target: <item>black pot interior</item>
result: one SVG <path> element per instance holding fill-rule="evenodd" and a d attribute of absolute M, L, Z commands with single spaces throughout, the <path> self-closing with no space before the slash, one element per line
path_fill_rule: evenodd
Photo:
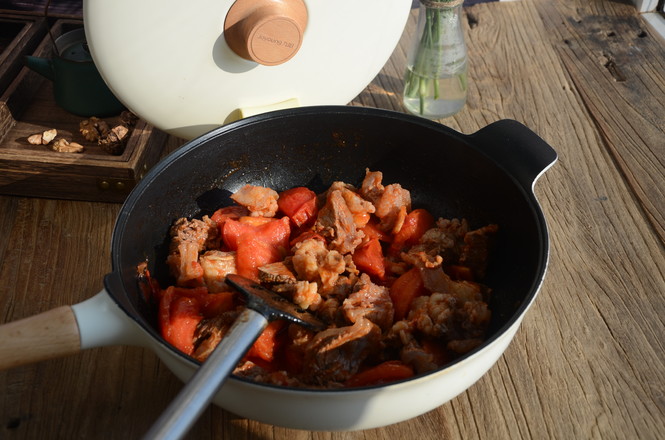
<path fill-rule="evenodd" d="M 473 228 L 496 222 L 499 226 L 499 235 L 486 282 L 494 290 L 491 305 L 493 311 L 492 340 L 519 317 L 538 289 L 547 265 L 548 244 L 546 226 L 533 194 L 473 144 L 474 136 L 465 136 L 437 123 L 399 113 L 356 107 L 320 107 L 281 111 L 246 119 L 220 128 L 192 141 L 159 163 L 132 192 L 122 208 L 113 236 L 112 253 L 115 282 L 107 278 L 107 290 L 126 312 L 156 338 L 162 340 L 155 328 L 150 307 L 146 307 L 136 280 L 136 265 L 147 259 L 152 273 L 165 285 L 170 281 L 165 265 L 169 225 L 177 218 L 199 216 L 231 203 L 229 195 L 246 183 L 271 187 L 279 191 L 303 184 L 320 193 L 336 180 L 357 184 L 361 182 L 366 169 L 383 172 L 384 184 L 398 183 L 411 191 L 413 206 L 426 208 L 437 217 L 465 217 Z"/>

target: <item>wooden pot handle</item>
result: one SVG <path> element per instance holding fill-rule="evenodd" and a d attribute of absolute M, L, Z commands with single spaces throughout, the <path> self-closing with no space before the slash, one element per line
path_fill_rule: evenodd
<path fill-rule="evenodd" d="M 77 321 L 71 306 L 62 306 L 40 314 L 0 326 L 0 370 L 3 370 L 27 364 L 77 353 L 81 350 L 80 336 Z"/>

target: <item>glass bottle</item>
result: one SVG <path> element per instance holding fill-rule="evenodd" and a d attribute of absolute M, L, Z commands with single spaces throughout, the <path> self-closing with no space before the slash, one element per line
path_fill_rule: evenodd
<path fill-rule="evenodd" d="M 467 53 L 461 21 L 463 0 L 420 0 L 418 22 L 411 49 L 408 55 L 403 101 L 405 106 L 410 113 L 432 119 L 438 119 L 454 115 L 465 106 L 467 95 Z"/>

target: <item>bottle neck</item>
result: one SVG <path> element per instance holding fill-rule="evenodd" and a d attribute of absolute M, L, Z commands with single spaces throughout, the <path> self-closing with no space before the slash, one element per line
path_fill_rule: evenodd
<path fill-rule="evenodd" d="M 457 7 L 463 4 L 464 0 L 420 0 L 421 5 L 427 8 L 440 9 L 449 9 Z"/>

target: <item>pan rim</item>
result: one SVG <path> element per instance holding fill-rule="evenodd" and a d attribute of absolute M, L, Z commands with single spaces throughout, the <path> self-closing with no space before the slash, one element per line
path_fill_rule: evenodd
<path fill-rule="evenodd" d="M 114 227 L 111 242 L 112 273 L 119 272 L 121 265 L 117 251 L 129 214 L 146 189 L 150 187 L 154 179 L 181 157 L 204 144 L 233 131 L 240 130 L 267 120 L 291 119 L 301 116 L 325 114 L 331 116 L 338 114 L 388 118 L 423 126 L 456 138 L 479 153 L 487 156 L 470 141 L 473 134 L 465 135 L 437 122 L 391 110 L 365 107 L 334 106 L 314 106 L 283 110 L 278 110 L 249 117 L 217 128 L 188 142 L 164 158 L 153 167 L 132 191 L 122 206 Z M 485 350 L 492 345 L 522 319 L 537 297 L 546 275 L 550 257 L 550 244 L 548 228 L 541 206 L 531 188 L 526 188 L 519 182 L 500 164 L 490 158 L 522 191 L 532 211 L 537 232 L 539 254 L 532 283 L 520 304 L 506 321 L 498 328 L 479 346 L 438 369 L 386 384 L 349 388 L 332 389 L 296 388 L 255 382 L 247 378 L 231 375 L 228 380 L 238 381 L 248 386 L 260 389 L 269 388 L 291 393 L 318 394 L 361 393 L 377 389 L 386 390 L 435 375 L 441 374 Z M 109 290 L 110 296 L 127 315 L 152 337 L 153 342 L 185 361 L 193 368 L 200 366 L 200 362 L 176 349 L 165 341 L 158 332 L 147 323 L 139 319 L 115 297 L 116 293 Z M 123 287 L 123 295 L 130 295 Z"/>

